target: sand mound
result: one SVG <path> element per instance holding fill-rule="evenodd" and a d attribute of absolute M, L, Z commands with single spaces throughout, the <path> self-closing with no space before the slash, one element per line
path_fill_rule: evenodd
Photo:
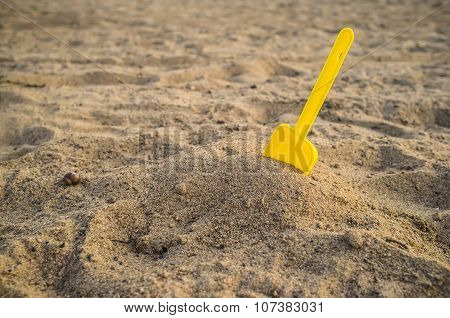
<path fill-rule="evenodd" d="M 449 274 L 445 258 L 440 251 L 449 242 L 444 229 L 437 228 L 441 221 L 420 217 L 411 211 L 397 209 L 356 188 L 343 177 L 336 175 L 332 169 L 321 164 L 313 178 L 306 178 L 292 169 L 273 161 L 261 159 L 256 145 L 248 144 L 247 151 L 241 152 L 244 134 L 235 132 L 225 140 L 211 144 L 205 149 L 198 149 L 195 158 L 187 152 L 173 156 L 171 161 L 152 166 L 143 164 L 128 168 L 118 168 L 100 175 L 87 176 L 79 187 L 64 188 L 59 182 L 50 186 L 50 180 L 40 176 L 38 180 L 19 175 L 5 184 L 4 203 L 10 211 L 22 211 L 6 217 L 15 221 L 3 226 L 3 236 L 11 239 L 1 260 L 6 272 L 15 274 L 2 282 L 5 295 L 132 296 L 223 296 L 412 296 L 417 295 L 442 296 L 447 294 Z M 42 212 L 37 216 L 34 211 L 38 206 L 36 200 L 41 201 Z M 57 210 L 58 216 L 50 214 Z"/>
<path fill-rule="evenodd" d="M 0 94 L 0 296 L 78 296 L 233 297 L 237 296 L 296 297 L 322 296 L 339 297 L 446 297 L 450 295 L 449 132 L 447 11 L 431 16 L 432 22 L 415 29 L 412 41 L 403 36 L 338 78 L 309 137 L 319 150 L 320 160 L 309 178 L 286 165 L 261 157 L 261 151 L 277 122 L 294 123 L 343 20 L 356 29 L 356 39 L 347 66 L 410 24 L 411 12 L 401 4 L 353 6 L 351 10 L 331 10 L 329 5 L 270 1 L 264 5 L 233 3 L 195 3 L 187 7 L 174 4 L 169 10 L 165 1 L 124 6 L 110 1 L 97 4 L 96 11 L 74 3 L 69 12 L 61 3 L 48 3 L 45 10 L 28 5 L 31 16 L 138 91 L 129 90 L 112 77 L 43 38 L 43 34 L 1 7 Z M 80 185 L 65 186 L 61 177 L 74 169 L 82 176 Z M 432 10 L 431 5 L 418 1 L 414 6 L 419 18 Z"/>

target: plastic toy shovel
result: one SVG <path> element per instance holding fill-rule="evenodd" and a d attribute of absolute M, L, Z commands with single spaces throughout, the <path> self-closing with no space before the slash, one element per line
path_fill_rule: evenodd
<path fill-rule="evenodd" d="M 340 31 L 335 42 L 302 112 L 294 128 L 288 124 L 281 124 L 273 132 L 269 142 L 264 151 L 263 155 L 292 165 L 307 175 L 311 172 L 318 159 L 318 152 L 314 145 L 306 138 L 309 131 L 312 126 L 343 63 L 355 36 L 351 28 L 345 28 Z"/>

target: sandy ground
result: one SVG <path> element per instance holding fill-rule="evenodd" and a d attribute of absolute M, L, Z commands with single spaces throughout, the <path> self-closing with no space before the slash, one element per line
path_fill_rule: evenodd
<path fill-rule="evenodd" d="M 113 74 L 114 79 L 0 4 L 0 296 L 51 297 L 55 296 L 248 297 L 450 297 L 449 179 L 450 4 L 337 78 L 310 137 L 319 152 L 319 161 L 309 178 L 288 166 L 262 157 L 261 151 L 277 123 L 294 123 L 339 30 L 346 25 L 355 29 L 355 40 L 344 69 L 444 2 L 435 1 L 332 1 L 248 1 L 122 1 L 12 1 L 8 2 Z M 77 186 L 66 186 L 61 180 L 65 173 L 75 169 L 83 180 Z"/>

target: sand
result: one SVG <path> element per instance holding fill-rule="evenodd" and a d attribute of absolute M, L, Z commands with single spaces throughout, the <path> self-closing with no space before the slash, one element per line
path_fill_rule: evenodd
<path fill-rule="evenodd" d="M 346 1 L 254 1 L 243 4 L 239 1 L 104 1 L 93 4 L 88 1 L 12 1 L 8 2 L 116 76 L 108 75 L 0 4 L 0 296 L 10 297 L 450 297 L 449 94 L 449 37 L 450 5 L 442 9 L 343 74 L 336 81 L 309 138 L 319 150 L 319 161 L 309 177 L 284 164 L 260 156 L 262 149 L 278 123 L 294 123 L 339 30 L 346 25 L 355 30 L 355 41 L 344 65 L 344 69 L 444 2 Z M 67 187 L 61 179 L 68 171 L 78 171 L 82 183 Z"/>

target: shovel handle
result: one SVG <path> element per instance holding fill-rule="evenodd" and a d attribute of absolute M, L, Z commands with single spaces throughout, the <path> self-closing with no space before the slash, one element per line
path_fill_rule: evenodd
<path fill-rule="evenodd" d="M 350 48 L 354 38 L 354 34 L 351 28 L 345 28 L 340 31 L 323 67 L 311 93 L 295 126 L 295 131 L 302 139 L 306 137 L 316 118 L 329 92 Z"/>

